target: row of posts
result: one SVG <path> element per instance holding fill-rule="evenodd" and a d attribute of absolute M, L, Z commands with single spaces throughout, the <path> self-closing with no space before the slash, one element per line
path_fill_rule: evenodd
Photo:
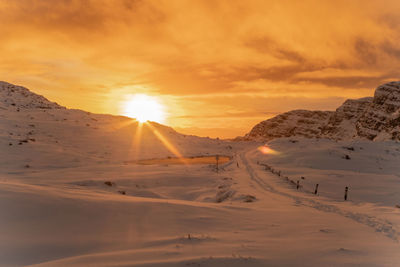
<path fill-rule="evenodd" d="M 266 164 L 261 164 L 266 167 L 265 168 L 265 169 L 271 171 L 273 173 L 279 175 L 277 176 L 281 176 L 281 171 L 275 171 L 273 168 Z M 344 200 L 346 201 L 348 197 L 348 193 L 349 187 L 347 186 L 345 187 L 344 196 Z M 319 184 L 316 184 L 314 192 L 315 195 L 317 195 L 319 186 Z M 300 180 L 297 180 L 297 183 L 296 185 L 297 191 L 300 187 Z M 257 164 L 260 164 L 258 161 Z"/>
<path fill-rule="evenodd" d="M 349 187 L 347 186 L 345 187 L 344 196 L 344 200 L 346 201 L 348 197 L 348 193 Z M 317 195 L 318 191 L 319 184 L 316 184 L 314 192 L 315 195 Z M 300 180 L 297 180 L 296 190 L 297 188 L 297 191 L 300 187 Z"/>
<path fill-rule="evenodd" d="M 214 156 L 216 157 L 216 170 L 218 174 L 219 171 L 219 155 Z"/>
<path fill-rule="evenodd" d="M 261 165 L 265 166 L 265 169 L 270 171 L 273 173 L 279 175 L 277 176 L 281 176 L 281 171 L 276 172 L 273 168 L 266 164 L 261 164 Z M 345 187 L 344 195 L 344 199 L 346 202 L 348 197 L 348 193 L 349 187 L 348 186 Z M 314 192 L 315 195 L 319 194 L 318 193 L 319 184 L 316 184 Z M 218 173 L 218 167 L 219 155 L 216 155 L 216 167 Z M 300 180 L 297 180 L 296 189 L 298 190 L 300 187 Z M 260 162 L 258 161 L 257 160 L 257 164 L 260 165 Z M 237 167 L 239 167 L 239 165 L 237 162 Z M 286 178 L 288 178 L 287 176 Z M 303 176 L 302 178 L 304 178 Z"/>

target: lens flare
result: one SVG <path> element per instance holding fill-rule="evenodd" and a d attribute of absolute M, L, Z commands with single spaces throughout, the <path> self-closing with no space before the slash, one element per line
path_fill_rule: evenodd
<path fill-rule="evenodd" d="M 262 154 L 269 155 L 278 155 L 281 153 L 277 151 L 272 149 L 266 145 L 258 147 L 258 149 Z"/>

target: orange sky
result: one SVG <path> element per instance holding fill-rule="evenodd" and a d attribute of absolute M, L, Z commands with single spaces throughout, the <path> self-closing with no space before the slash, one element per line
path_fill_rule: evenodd
<path fill-rule="evenodd" d="M 396 0 L 364 1 L 276 1 L 156 0 L 152 1 L 108 0 L 0 0 L 0 80 L 23 85 L 65 106 L 100 113 L 121 114 L 124 100 L 132 94 L 141 93 L 159 96 L 170 115 L 165 123 L 182 132 L 208 136 L 232 137 L 245 134 L 256 123 L 278 113 L 298 108 L 332 110 L 347 98 L 370 96 L 377 85 L 390 80 L 399 80 L 400 60 L 400 2 Z"/>

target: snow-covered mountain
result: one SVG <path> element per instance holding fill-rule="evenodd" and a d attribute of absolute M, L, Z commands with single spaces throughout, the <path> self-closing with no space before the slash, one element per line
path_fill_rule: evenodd
<path fill-rule="evenodd" d="M 298 110 L 294 110 L 276 116 L 270 119 L 257 124 L 245 137 L 247 139 L 264 139 L 268 140 L 282 137 L 299 136 L 303 136 L 309 138 L 317 137 L 321 135 L 321 130 L 327 123 L 333 112 L 329 111 L 318 111 Z"/>
<path fill-rule="evenodd" d="M 183 135 L 166 126 L 154 123 L 138 124 L 135 120 L 126 117 L 96 114 L 62 107 L 21 87 L 2 82 L 0 88 L 0 266 L 193 266 L 297 266 L 303 262 L 310 266 L 398 266 L 400 230 L 399 166 L 400 150 L 397 143 L 389 141 L 374 142 L 354 140 L 337 142 L 325 139 L 279 138 L 266 143 L 256 142 L 235 142 Z M 267 123 L 272 129 L 269 138 L 287 135 L 320 136 L 321 129 L 334 136 L 357 134 L 357 129 L 349 126 L 361 122 L 360 109 L 375 108 L 369 99 L 348 101 L 337 112 L 294 111 L 278 116 Z M 174 151 L 186 156 L 223 155 L 230 156 L 230 162 L 220 162 L 218 172 L 214 161 L 179 165 L 166 163 Z M 350 187 L 348 201 L 343 201 L 344 187 Z M 317 195 L 314 190 L 316 183 L 320 186 Z M 259 127 L 259 132 L 270 129 Z M 328 123 L 334 128 L 324 128 Z M 147 159 L 145 164 L 137 159 Z"/>
<path fill-rule="evenodd" d="M 55 103 L 48 100 L 44 97 L 33 93 L 28 89 L 24 87 L 14 85 L 0 80 L 0 109 L 10 109 L 15 110 L 20 108 L 29 109 L 66 109 L 56 103 Z"/>
<path fill-rule="evenodd" d="M 174 157 L 177 152 L 183 156 L 215 154 L 228 155 L 232 154 L 232 147 L 225 142 L 218 140 L 180 134 L 171 128 L 154 122 L 144 124 L 141 128 L 136 120 L 125 117 L 91 113 L 80 110 L 68 109 L 50 101 L 43 97 L 32 92 L 26 88 L 0 81 L 0 136 L 1 156 L 0 168 L 11 170 L 27 167 L 32 168 L 55 168 L 73 166 L 79 166 L 90 163 L 119 163 L 142 159 L 169 157 Z"/>
<path fill-rule="evenodd" d="M 368 105 L 360 118 L 356 123 L 357 135 L 372 140 L 385 140 L 389 139 L 396 140 L 400 140 L 400 82 L 391 82 L 380 86 L 376 89 L 372 103 Z"/>
<path fill-rule="evenodd" d="M 374 97 L 369 97 L 358 99 L 352 99 L 346 100 L 335 112 L 327 111 L 318 111 L 296 110 L 287 112 L 261 122 L 252 128 L 252 130 L 241 139 L 250 140 L 270 140 L 275 138 L 296 136 L 310 138 L 326 138 L 336 140 L 342 140 L 358 138 L 372 140 L 400 140 L 400 81 L 381 85 L 376 89 Z"/>
<path fill-rule="evenodd" d="M 372 97 L 365 97 L 367 98 L 355 99 L 349 99 L 344 102 L 335 112 L 333 112 L 328 121 L 323 125 L 321 133 L 325 136 L 331 139 L 348 139 L 357 136 L 357 132 L 354 126 L 355 124 L 363 114 L 366 108 L 372 101 Z"/>

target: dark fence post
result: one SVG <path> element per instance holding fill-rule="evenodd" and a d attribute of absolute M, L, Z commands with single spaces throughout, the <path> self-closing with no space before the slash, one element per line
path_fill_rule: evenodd
<path fill-rule="evenodd" d="M 349 189 L 346 185 L 345 190 L 345 192 L 344 199 L 346 202 L 348 194 L 348 189 Z"/>
<path fill-rule="evenodd" d="M 316 184 L 315 190 L 314 194 L 317 195 L 318 191 L 319 184 Z"/>
<path fill-rule="evenodd" d="M 219 164 L 218 160 L 219 162 L 219 155 L 216 155 L 216 164 L 217 174 L 219 170 L 218 162 Z"/>

